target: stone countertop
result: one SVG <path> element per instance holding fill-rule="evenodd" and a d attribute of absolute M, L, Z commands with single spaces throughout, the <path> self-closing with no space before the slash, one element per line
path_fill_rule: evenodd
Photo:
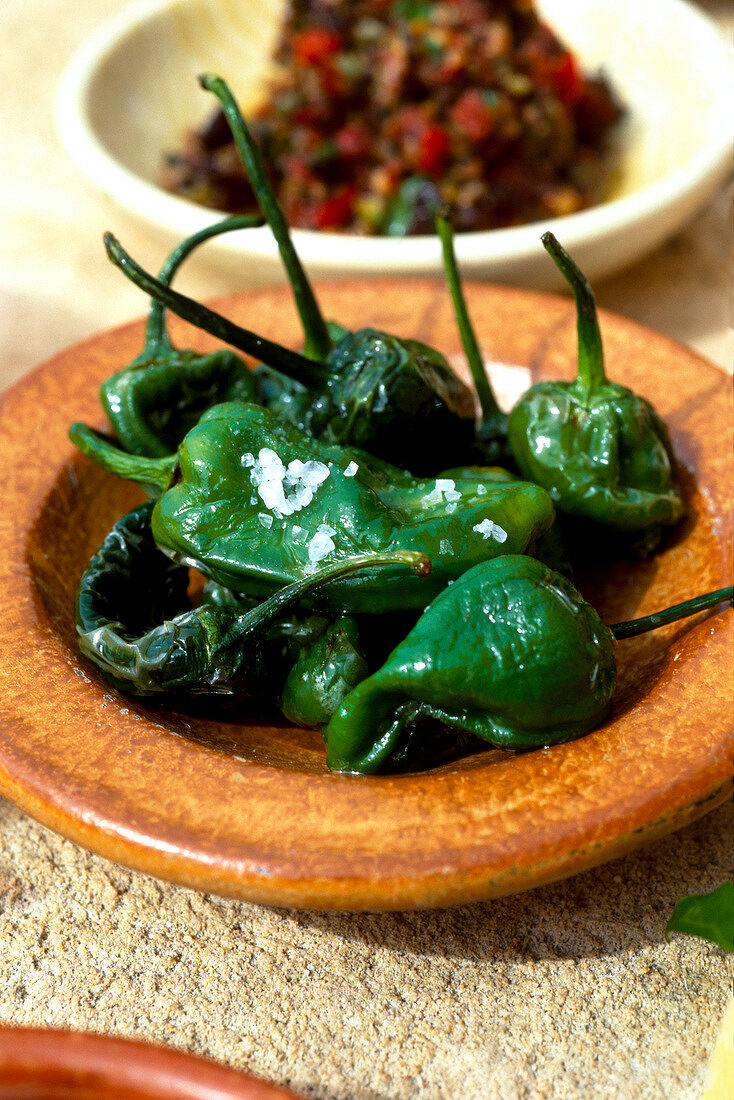
<path fill-rule="evenodd" d="M 704 942 L 679 936 L 666 944 L 664 925 L 680 895 L 710 891 L 733 872 L 734 805 L 730 802 L 679 833 L 595 871 L 515 897 L 438 912 L 371 915 L 326 914 L 266 909 L 174 887 L 112 865 L 48 831 L 0 800 L 0 1023 L 79 1028 L 151 1040 L 213 1057 L 312 1096 L 337 1100 L 457 1096 L 490 1099 L 698 1100 L 704 1068 L 734 975 L 731 957 Z M 3 0 L 0 23 L 5 49 L 0 104 L 7 153 L 1 177 L 0 389 L 64 346 L 141 314 L 140 293 L 120 279 L 112 280 L 101 248 L 89 248 L 112 225 L 134 254 L 146 255 L 150 234 L 85 183 L 60 147 L 52 124 L 52 98 L 58 75 L 74 49 L 101 20 L 122 6 L 121 0 L 35 0 L 32 13 L 20 0 Z M 596 287 L 599 304 L 667 333 L 731 371 L 734 268 L 730 183 L 685 231 L 638 265 Z M 212 297 L 237 289 L 230 275 L 191 259 L 186 290 L 195 297 Z M 729 0 L 701 3 L 734 42 L 734 4 Z"/>

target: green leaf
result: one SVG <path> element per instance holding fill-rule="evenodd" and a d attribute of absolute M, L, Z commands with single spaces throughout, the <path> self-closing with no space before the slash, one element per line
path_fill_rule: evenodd
<path fill-rule="evenodd" d="M 710 894 L 688 896 L 678 902 L 666 927 L 666 938 L 670 940 L 672 932 L 677 931 L 703 938 L 717 944 L 728 951 L 734 952 L 734 882 L 726 882 Z"/>

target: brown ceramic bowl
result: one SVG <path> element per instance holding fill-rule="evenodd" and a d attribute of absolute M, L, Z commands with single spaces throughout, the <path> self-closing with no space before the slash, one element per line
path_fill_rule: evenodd
<path fill-rule="evenodd" d="M 76 455 L 65 434 L 71 420 L 102 424 L 96 384 L 140 351 L 143 324 L 137 323 L 96 337 L 41 366 L 6 395 L 0 413 L 3 453 L 0 563 L 3 597 L 0 650 L 6 674 L 0 686 L 0 792 L 50 827 L 115 861 L 191 887 L 269 904 L 344 909 L 390 909 L 446 905 L 520 890 L 588 868 L 692 821 L 725 799 L 734 787 L 734 684 L 730 675 L 734 614 L 722 610 L 619 645 L 614 715 L 606 725 L 577 742 L 516 756 L 490 750 L 426 773 L 386 777 L 329 775 L 320 734 L 247 713 L 235 721 L 174 712 L 117 694 L 77 653 L 72 612 L 74 590 L 84 566 L 113 522 L 140 498 L 137 491 Z M 608 622 L 626 620 L 731 582 L 732 428 L 730 378 L 688 350 L 619 317 L 601 317 L 610 375 L 652 399 L 667 420 L 684 469 L 691 516 L 664 552 L 649 562 L 597 570 L 582 578 L 582 588 Z M 575 371 L 575 310 L 569 299 L 480 285 L 467 286 L 470 308 L 487 358 L 531 368 L 533 378 L 572 377 Z M 318 291 L 326 315 L 353 327 L 369 324 L 426 341 L 456 357 L 460 346 L 443 281 L 376 281 L 325 285 Z M 295 347 L 300 328 L 287 291 L 266 289 L 219 303 L 235 319 Z M 171 327 L 178 344 L 213 345 L 178 322 Z"/>
<path fill-rule="evenodd" d="M 138 1042 L 92 1034 L 17 1028 L 0 1029 L 0 1100 L 290 1100 L 296 1100 L 296 1094 L 209 1061 L 180 1052 Z"/>

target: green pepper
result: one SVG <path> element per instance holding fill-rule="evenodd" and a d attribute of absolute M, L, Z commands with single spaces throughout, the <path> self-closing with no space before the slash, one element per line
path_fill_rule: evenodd
<path fill-rule="evenodd" d="M 255 401 L 257 388 L 251 372 L 241 358 L 227 349 L 205 355 L 174 347 L 167 330 L 164 306 L 153 299 L 150 306 L 146 329 L 144 349 L 130 364 L 107 379 L 100 388 L 100 399 L 115 433 L 125 448 L 135 454 L 161 457 L 170 453 L 199 418 L 202 412 L 211 405 L 230 400 Z M 198 245 L 219 234 L 259 224 L 262 220 L 251 215 L 228 218 L 197 232 L 184 241 L 170 254 L 159 275 L 160 282 L 168 285 L 182 263 Z"/>
<path fill-rule="evenodd" d="M 371 772 L 383 770 L 405 739 L 406 731 L 418 717 L 430 717 L 503 748 L 528 749 L 578 737 L 600 723 L 608 715 L 615 676 L 612 636 L 589 605 L 579 597 L 569 582 L 533 558 L 511 555 L 485 562 L 467 571 L 435 599 L 402 643 L 398 645 L 381 669 L 361 683 L 345 700 L 326 728 L 329 768 L 336 771 Z"/>
<path fill-rule="evenodd" d="M 473 400 L 470 389 L 454 374 L 442 353 L 426 345 L 368 328 L 341 337 L 324 362 L 316 361 L 243 328 L 156 280 L 133 260 L 109 232 L 104 238 L 109 258 L 139 287 L 189 322 L 265 362 L 270 367 L 299 383 L 305 392 L 293 389 L 294 399 L 278 408 L 280 415 L 321 440 L 363 448 L 393 464 L 419 472 L 436 469 L 436 439 L 440 439 L 442 457 L 453 455 L 458 462 L 469 454 L 473 433 Z"/>
<path fill-rule="evenodd" d="M 602 344 L 593 292 L 585 277 L 550 232 L 543 235 L 542 241 L 573 290 L 577 308 L 578 340 L 578 377 L 572 382 L 543 382 L 531 387 L 510 412 L 508 424 L 509 443 L 522 475 L 546 487 L 559 510 L 628 533 L 675 524 L 684 514 L 684 504 L 674 476 L 675 460 L 666 426 L 648 401 L 606 378 Z"/>
<path fill-rule="evenodd" d="M 152 502 L 146 502 L 118 521 L 88 565 L 78 587 L 75 613 L 80 649 L 114 685 L 127 692 L 143 695 L 164 693 L 262 695 L 266 685 L 280 670 L 272 659 L 274 647 L 282 643 L 282 635 L 271 630 L 280 618 L 314 591 L 365 567 L 375 568 L 412 566 L 424 574 L 429 566 L 423 555 L 402 551 L 351 556 L 278 591 L 268 599 L 244 611 L 236 601 L 206 602 L 192 610 L 187 595 L 188 569 L 171 562 L 156 546 L 151 529 Z"/>
<path fill-rule="evenodd" d="M 226 587 L 265 597 L 281 586 L 307 577 L 318 563 L 333 562 L 360 553 L 384 553 L 410 549 L 426 554 L 433 563 L 431 578 L 419 580 L 389 567 L 332 583 L 319 597 L 333 611 L 364 612 L 421 609 L 448 583 L 477 562 L 509 552 L 521 553 L 535 536 L 551 524 L 554 512 L 546 490 L 524 482 L 500 483 L 442 479 L 420 480 L 359 450 L 321 444 L 258 406 L 232 403 L 209 410 L 181 444 L 177 456 L 154 460 L 126 456 L 84 425 L 74 425 L 69 435 L 80 449 L 111 472 L 156 487 L 161 494 L 151 520 L 156 541 L 165 550 Z"/>
<path fill-rule="evenodd" d="M 600 724 L 609 714 L 616 673 L 614 638 L 628 637 L 732 598 L 731 587 L 654 616 L 608 628 L 568 580 L 533 558 L 512 555 L 485 562 L 468 571 L 437 597 L 379 670 L 358 685 L 337 710 L 326 728 L 327 764 L 331 770 L 370 773 L 388 769 L 402 756 L 417 719 L 437 719 L 453 738 L 459 730 L 500 748 L 524 750 L 577 738 Z M 421 762 L 420 744 L 412 744 L 411 763 Z M 422 755 L 423 767 L 431 762 L 430 756 Z"/>
<path fill-rule="evenodd" d="M 104 237 L 109 257 L 142 290 L 190 322 L 263 361 L 267 367 L 258 371 L 264 397 L 281 416 L 323 441 L 364 448 L 394 464 L 422 474 L 436 471 L 436 438 L 442 441 L 443 453 L 458 462 L 469 457 L 473 433 L 474 403 L 470 389 L 456 376 L 442 353 L 415 340 L 404 339 L 367 327 L 353 333 L 325 323 L 312 288 L 297 255 L 258 148 L 226 83 L 219 76 L 203 75 L 199 82 L 218 97 L 254 192 L 275 237 L 288 276 L 304 331 L 305 355 L 299 355 L 232 323 L 153 278 L 133 261 L 109 233 Z"/>
<path fill-rule="evenodd" d="M 360 647 L 358 625 L 352 617 L 345 616 L 327 625 L 322 635 L 304 646 L 287 677 L 280 696 L 280 705 L 283 715 L 296 725 L 319 728 L 324 726 L 349 692 L 368 675 L 368 665 Z"/>

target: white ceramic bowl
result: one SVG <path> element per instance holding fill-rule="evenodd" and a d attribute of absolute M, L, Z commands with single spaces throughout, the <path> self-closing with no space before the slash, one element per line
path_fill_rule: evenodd
<path fill-rule="evenodd" d="M 531 286 L 557 286 L 556 273 L 538 238 L 551 228 L 592 279 L 599 279 L 638 259 L 680 228 L 720 186 L 734 160 L 731 105 L 734 101 L 734 62 L 716 27 L 686 0 L 537 0 L 540 12 L 592 72 L 601 66 L 631 111 L 623 139 L 622 165 L 614 193 L 606 202 L 583 212 L 521 227 L 459 234 L 456 251 L 465 274 Z M 179 239 L 216 219 L 217 214 L 164 191 L 155 183 L 164 152 L 176 149 L 183 130 L 204 120 L 213 109 L 213 97 L 200 89 L 195 76 L 205 70 L 226 76 L 244 107 L 258 99 L 284 0 L 139 0 L 103 25 L 71 59 L 57 91 L 57 122 L 65 147 L 83 173 L 124 208 Z M 441 272 L 440 245 L 435 237 L 385 238 L 296 230 L 293 235 L 300 256 L 314 276 Z M 277 250 L 267 227 L 222 236 L 207 246 L 220 260 L 257 263 L 266 279 L 279 269 Z"/>

